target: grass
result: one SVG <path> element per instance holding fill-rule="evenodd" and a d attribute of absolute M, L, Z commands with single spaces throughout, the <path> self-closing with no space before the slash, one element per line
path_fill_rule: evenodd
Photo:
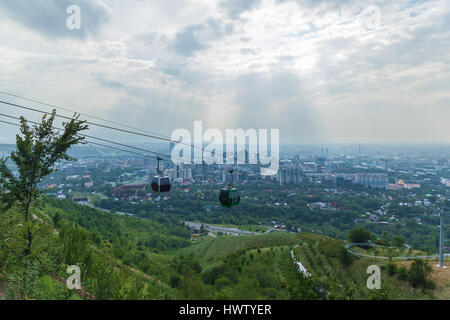
<path fill-rule="evenodd" d="M 392 249 L 377 247 L 376 250 L 376 256 L 381 256 L 388 257 L 391 251 L 393 257 L 419 256 L 425 256 L 429 255 L 425 252 L 417 250 L 400 249 L 400 248 L 396 249 Z M 351 250 L 358 253 L 370 255 L 375 256 L 375 249 L 373 248 L 362 248 L 357 246 L 353 246 Z"/>
<path fill-rule="evenodd" d="M 229 228 L 234 228 L 246 231 L 249 231 L 263 233 L 269 229 L 268 227 L 260 226 L 261 225 L 247 224 L 240 225 L 226 224 L 220 224 L 208 223 L 203 223 L 205 224 L 206 224 L 218 227 Z M 199 221 L 195 221 L 194 222 L 198 223 L 202 223 L 204 222 Z"/>
<path fill-rule="evenodd" d="M 84 300 L 76 294 L 75 290 L 71 291 L 65 286 L 61 283 L 55 280 L 48 275 L 42 277 L 38 280 L 40 299 L 43 300 L 58 300 L 62 299 L 75 300 Z"/>
<path fill-rule="evenodd" d="M 220 236 L 216 238 L 203 241 L 192 245 L 186 248 L 179 250 L 179 253 L 188 255 L 191 254 L 204 266 L 216 263 L 222 260 L 228 255 L 238 250 L 269 247 L 273 246 L 273 247 L 285 245 L 296 244 L 301 240 L 297 234 L 279 233 L 269 233 L 271 234 L 255 235 L 229 236 Z"/>
<path fill-rule="evenodd" d="M 325 289 L 329 289 L 334 280 L 339 290 L 352 289 L 354 293 L 353 299 L 367 299 L 370 293 L 366 285 L 369 274 L 365 273 L 370 265 L 378 265 L 381 270 L 381 289 L 388 293 L 389 298 L 397 300 L 434 299 L 446 299 L 450 298 L 450 273 L 434 267 L 431 277 L 435 282 L 439 284 L 434 291 L 418 289 L 412 288 L 409 283 L 398 279 L 396 275 L 389 276 L 385 270 L 388 260 L 376 260 L 372 258 L 354 258 L 353 262 L 348 266 L 344 266 L 338 259 L 322 254 L 319 249 L 320 239 L 311 238 L 307 242 L 294 249 L 295 256 Z M 397 265 L 409 265 L 411 261 L 405 262 L 393 262 Z M 430 261 L 430 264 L 436 264 L 436 261 Z M 366 252 L 363 248 L 360 253 Z M 419 255 L 423 254 L 420 252 L 415 252 Z"/>

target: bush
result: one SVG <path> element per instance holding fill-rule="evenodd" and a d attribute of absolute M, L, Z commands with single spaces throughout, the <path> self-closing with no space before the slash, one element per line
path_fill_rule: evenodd
<path fill-rule="evenodd" d="M 404 246 L 404 241 L 402 237 L 400 236 L 395 236 L 393 240 L 393 245 L 396 247 L 403 248 Z"/>
<path fill-rule="evenodd" d="M 408 279 L 408 271 L 406 267 L 402 266 L 397 269 L 397 275 L 400 280 L 405 281 Z"/>
<path fill-rule="evenodd" d="M 353 243 L 364 243 L 369 242 L 367 241 L 371 239 L 371 234 L 362 227 L 358 227 L 349 231 L 348 236 L 348 240 Z"/>
<path fill-rule="evenodd" d="M 397 271 L 397 266 L 393 263 L 388 263 L 386 266 L 386 270 L 389 276 L 394 276 Z"/>
<path fill-rule="evenodd" d="M 390 245 L 389 241 L 388 241 L 384 239 L 377 239 L 375 242 L 376 245 L 384 246 L 388 247 L 386 246 L 390 246 Z"/>
<path fill-rule="evenodd" d="M 343 242 L 338 240 L 327 240 L 319 243 L 318 247 L 320 252 L 329 260 L 331 258 L 337 258 L 342 265 L 346 266 L 350 265 L 353 261 L 353 255 L 349 253 L 345 247 Z"/>
<path fill-rule="evenodd" d="M 427 288 L 434 287 L 434 284 L 431 280 L 427 279 L 429 275 L 432 271 L 432 269 L 427 262 L 420 259 L 416 259 L 412 263 L 408 272 L 407 278 L 411 285 L 415 288 L 420 287 Z"/>
<path fill-rule="evenodd" d="M 171 287 L 174 288 L 175 288 L 179 287 L 180 283 L 181 280 L 179 276 L 175 275 L 170 278 L 170 282 L 169 282 Z"/>

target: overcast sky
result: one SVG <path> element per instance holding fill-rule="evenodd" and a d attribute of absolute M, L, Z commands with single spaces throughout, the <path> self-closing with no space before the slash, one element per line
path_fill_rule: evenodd
<path fill-rule="evenodd" d="M 0 2 L 0 90 L 41 100 L 167 135 L 177 128 L 193 129 L 193 120 L 202 120 L 204 128 L 251 128 L 280 129 L 281 143 L 339 143 L 418 142 L 423 143 L 450 142 L 450 0 L 421 1 L 417 0 L 380 1 L 256 0 L 170 0 L 102 0 L 14 0 Z M 81 29 L 72 31 L 66 27 L 67 7 L 74 4 L 81 8 Z M 95 129 L 93 133 L 123 141 L 143 141 L 132 136 Z M 16 129 L 0 123 L 0 142 L 12 142 Z M 37 114 L 21 112 L 0 104 L 0 113 L 23 114 L 36 121 Z M 37 105 L 0 94 L 0 99 L 32 106 Z"/>

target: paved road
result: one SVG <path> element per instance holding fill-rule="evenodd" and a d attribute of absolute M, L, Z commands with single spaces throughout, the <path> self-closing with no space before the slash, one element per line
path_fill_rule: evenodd
<path fill-rule="evenodd" d="M 111 212 L 111 210 L 106 209 L 98 207 L 95 206 L 91 204 L 87 201 L 81 201 L 76 203 L 79 203 L 77 204 L 85 205 L 98 210 L 100 211 L 107 212 Z M 125 212 L 115 211 L 114 213 L 121 215 L 133 216 L 134 218 L 135 214 Z"/>
<path fill-rule="evenodd" d="M 198 228 L 198 229 L 203 225 L 206 230 L 211 233 L 214 232 L 221 232 L 225 234 L 232 235 L 253 235 L 262 234 L 262 233 L 243 230 L 242 230 L 235 228 L 229 228 L 211 225 L 193 222 L 187 221 L 185 221 L 185 224 L 192 228 Z"/>
<path fill-rule="evenodd" d="M 381 256 L 375 256 L 358 253 L 351 250 L 350 249 L 351 247 L 356 246 L 362 245 L 367 246 L 374 247 L 393 248 L 391 247 L 387 247 L 378 245 L 363 243 L 349 243 L 351 244 L 346 244 L 345 246 L 350 253 L 355 255 L 359 257 L 365 257 L 379 259 L 389 259 L 389 257 Z M 416 256 L 396 257 L 392 257 L 392 259 L 397 260 L 402 260 L 423 259 L 432 259 L 439 258 L 439 256 L 437 255 L 431 255 L 427 256 Z M 450 254 L 445 254 L 443 255 L 447 257 L 450 256 Z"/>

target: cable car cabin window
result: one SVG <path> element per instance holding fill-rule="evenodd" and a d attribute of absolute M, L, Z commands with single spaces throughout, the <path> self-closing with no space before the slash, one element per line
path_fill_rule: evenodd
<path fill-rule="evenodd" d="M 155 175 L 153 178 L 151 185 L 153 191 L 156 192 L 169 192 L 171 187 L 171 185 L 170 178 L 167 176 L 162 177 L 158 175 Z"/>
<path fill-rule="evenodd" d="M 164 177 L 160 178 L 160 192 L 169 192 L 171 187 L 170 178 L 166 176 L 167 177 Z"/>

